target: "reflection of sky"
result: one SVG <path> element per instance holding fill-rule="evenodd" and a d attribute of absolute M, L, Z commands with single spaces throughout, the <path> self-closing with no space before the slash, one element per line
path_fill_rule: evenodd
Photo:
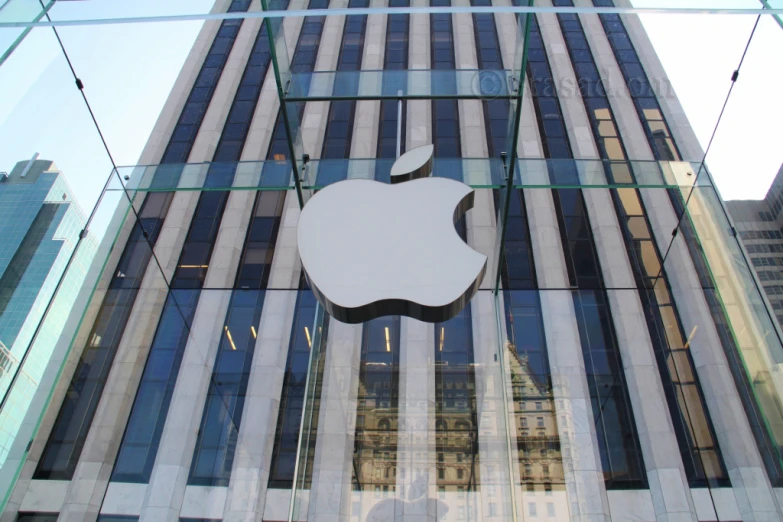
<path fill-rule="evenodd" d="M 780 146 L 780 129 L 783 118 L 783 101 L 777 94 L 783 82 L 783 31 L 771 16 L 763 16 L 759 25 L 707 160 L 722 196 L 726 199 L 762 198 L 783 161 L 783 153 Z M 755 16 L 644 15 L 642 21 L 700 142 L 704 147 L 708 143 L 730 86 L 730 78 L 739 63 L 755 21 Z M 635 7 L 687 7 L 759 8 L 757 0 L 631 0 Z M 782 5 L 783 0 L 772 0 Z"/>
<path fill-rule="evenodd" d="M 117 165 L 135 164 L 202 22 L 158 23 L 73 27 L 59 29 Z M 42 158 L 54 160 L 64 172 L 86 212 L 94 203 L 110 169 L 110 163 L 50 29 L 36 28 L 0 69 L 0 171 L 9 170 L 15 162 L 39 152 Z M 762 197 L 783 159 L 776 137 L 783 117 L 783 101 L 773 93 L 783 82 L 783 55 L 775 52 L 783 47 L 783 32 L 769 16 L 763 18 L 708 161 L 725 198 Z M 645 15 L 643 21 L 700 141 L 706 145 L 730 84 L 729 77 L 739 61 L 755 18 L 751 16 Z M 213 0 L 137 0 L 129 3 L 112 0 L 92 0 L 88 2 L 66 1 L 57 2 L 51 12 L 53 19 L 95 18 L 204 13 L 211 9 Z M 635 6 L 710 7 L 759 7 L 758 0 L 632 0 Z M 0 29 L 0 44 L 15 30 Z M 37 0 L 12 0 L 36 4 Z"/>
<path fill-rule="evenodd" d="M 42 8 L 38 0 L 0 0 L 0 22 L 15 22 L 20 21 L 29 22 L 35 20 L 37 16 L 41 14 Z M 6 29 L 0 30 L 0 56 L 2 56 L 6 51 L 24 31 L 23 27 L 14 29 Z"/>
<path fill-rule="evenodd" d="M 29 158 L 38 151 L 43 159 L 52 159 L 65 174 L 79 202 L 87 213 L 93 207 L 111 169 L 111 164 L 51 29 L 35 28 L 0 69 L 0 83 L 3 93 L 0 97 L 0 171 L 10 170 L 17 161 Z M 135 164 L 198 32 L 203 22 L 178 22 L 59 28 L 59 32 L 79 77 L 83 80 L 87 96 L 117 165 Z M 116 2 L 112 0 L 92 0 L 88 2 L 59 2 L 50 10 L 53 19 L 198 13 L 208 12 L 213 4 L 213 0 L 137 0 L 133 2 Z"/>

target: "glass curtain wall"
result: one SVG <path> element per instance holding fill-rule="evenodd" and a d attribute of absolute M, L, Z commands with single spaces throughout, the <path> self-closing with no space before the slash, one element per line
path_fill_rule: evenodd
<path fill-rule="evenodd" d="M 623 189 L 612 190 L 613 199 L 645 315 L 655 354 L 687 476 L 692 486 L 726 483 L 728 479 L 717 445 L 713 429 L 676 307 L 670 294 L 669 286 L 639 191 L 633 188 Z M 614 115 L 605 91 L 597 87 L 600 79 L 595 61 L 587 42 L 581 22 L 573 15 L 558 15 L 559 20 L 590 119 L 602 159 L 608 160 L 607 177 L 617 184 L 633 182 L 633 171 L 625 161 L 627 157 L 622 137 L 618 133 Z M 558 0 L 556 5 L 573 5 L 569 0 Z"/>
<path fill-rule="evenodd" d="M 151 347 L 117 461 L 112 475 L 113 481 L 148 482 L 151 474 L 180 367 L 188 340 L 191 325 L 206 277 L 223 215 L 230 193 L 223 190 L 201 192 L 178 264 L 171 282 L 171 291 Z M 205 188 L 225 188 L 231 186 L 239 158 L 250 127 L 250 122 L 266 72 L 270 63 L 269 45 L 264 33 L 259 31 L 230 110 L 213 158 L 206 175 Z M 232 34 L 238 33 L 239 27 L 233 27 Z"/>
<path fill-rule="evenodd" d="M 534 18 L 528 42 L 528 74 L 549 187 L 516 187 L 507 202 L 493 185 L 496 211 L 509 211 L 499 267 L 507 344 L 497 347 L 509 362 L 511 400 L 499 407 L 511 409 L 511 443 L 517 447 L 520 482 L 530 491 L 561 489 L 567 473 L 560 442 L 540 293 L 559 290 L 572 296 L 586 370 L 603 471 L 608 489 L 646 489 L 647 479 L 608 293 L 602 272 L 583 186 L 588 184 L 576 164 L 538 25 Z M 253 47 L 206 176 L 161 313 L 112 476 L 113 481 L 148 482 L 198 302 L 206 291 L 231 292 L 205 403 L 196 405 L 202 419 L 187 483 L 192 486 L 228 487 L 262 310 L 269 294 L 269 274 L 287 191 L 254 190 L 255 200 L 234 284 L 225 289 L 205 287 L 213 250 L 257 100 L 275 51 L 263 25 Z M 180 117 L 109 286 L 34 478 L 70 480 L 146 271 L 180 177 L 242 21 L 223 21 Z M 621 290 L 639 294 L 686 473 L 692 487 L 731 486 L 689 348 L 690 335 L 682 325 L 643 200 L 608 100 L 583 88 L 580 93 L 588 112 L 622 232 L 636 287 Z M 434 324 L 435 436 L 434 474 L 439 492 L 461 498 L 483 491 L 480 450 L 481 412 L 474 342 L 478 312 L 470 305 L 450 321 Z M 363 324 L 352 473 L 352 491 L 396 494 L 401 317 L 386 317 Z M 311 359 L 316 334 L 325 339 L 328 322 L 316 323 L 317 305 L 303 278 L 297 293 L 277 422 L 268 486 L 273 489 L 310 488 L 322 381 L 307 378 L 323 374 L 324 359 Z M 774 411 L 779 401 L 766 364 L 751 360 L 736 331 L 736 317 L 726 311 L 726 300 L 743 301 L 745 295 L 722 295 L 696 235 L 697 220 L 684 219 L 683 228 L 745 407 L 773 482 L 778 483 L 780 453 Z M 361 67 L 367 33 L 367 15 L 346 15 L 337 53 L 335 80 L 317 165 L 318 187 L 347 178 L 358 102 L 363 99 Z M 432 71 L 443 73 L 432 83 L 430 120 L 436 160 L 455 160 L 457 167 L 441 174 L 463 179 L 471 158 L 463 158 L 462 106 L 452 93 L 465 91 L 457 69 L 454 14 L 428 13 Z M 539 288 L 527 207 L 535 190 L 551 191 L 570 288 Z M 631 93 L 656 161 L 680 161 L 680 155 L 655 97 Z M 391 160 L 397 155 L 398 122 L 404 131 L 407 100 L 402 100 L 403 122 L 398 121 L 395 75 L 384 75 L 375 158 Z M 505 79 L 497 17 L 484 12 L 471 14 L 478 69 Z M 581 88 L 600 79 L 578 16 L 561 15 L 557 18 Z M 495 159 L 508 149 L 510 94 L 492 100 L 472 92 L 482 103 L 488 158 Z M 600 16 L 627 85 L 647 80 L 619 16 Z M 407 71 L 411 22 L 408 14 L 389 14 L 384 37 L 384 70 Z M 290 174 L 291 130 L 279 113 L 262 171 L 287 186 Z M 326 17 L 305 17 L 290 71 L 312 74 Z M 662 181 L 679 213 L 687 210 L 679 189 Z M 282 101 L 302 119 L 305 101 L 287 102 L 281 90 Z M 385 166 L 370 162 L 376 179 L 387 182 Z M 308 408 L 315 415 L 306 434 L 299 433 Z M 235 0 L 230 10 L 248 10 L 249 0 Z M 351 0 L 348 7 L 368 7 L 368 0 Z M 39 520 L 43 514 L 26 513 L 18 520 Z M 310 9 L 328 7 L 324 0 L 311 0 Z M 464 240 L 467 235 L 465 220 L 455 226 Z M 472 7 L 491 6 L 489 0 L 471 0 Z M 408 0 L 391 0 L 390 7 L 406 7 Z M 431 0 L 430 6 L 449 6 L 450 0 Z M 568 0 L 554 0 L 554 6 L 574 5 Z M 759 366 L 748 376 L 748 362 Z M 594 5 L 611 5 L 607 0 L 594 0 Z M 106 514 L 105 520 L 127 520 Z"/>
<path fill-rule="evenodd" d="M 718 327 L 723 347 L 729 361 L 733 376 L 761 454 L 772 482 L 778 485 L 783 479 L 780 457 L 780 446 L 773 443 L 767 426 L 763 425 L 761 407 L 738 357 L 740 352 L 734 335 L 723 326 L 728 322 L 716 296 L 716 286 L 690 216 L 686 209 L 683 193 L 678 189 L 668 189 L 668 193 L 677 215 L 681 219 L 680 232 L 684 238 L 711 309 L 713 319 Z M 641 64 L 640 60 L 621 17 L 613 14 L 600 14 L 600 19 L 644 130 L 647 140 L 656 160 L 663 161 L 681 161 L 681 155 L 656 96 L 656 86 L 651 83 Z M 686 353 L 682 356 L 687 358 L 683 372 L 687 375 L 694 375 L 690 354 Z M 595 6 L 614 7 L 613 0 L 592 0 Z M 653 294 L 664 292 L 663 301 L 669 300 L 669 289 L 659 285 Z M 709 456 L 707 465 L 724 465 Z M 767 415 L 779 419 L 777 406 Z M 760 390 L 764 386 L 759 379 L 755 381 Z M 705 429 L 697 431 L 702 437 Z M 717 473 L 715 479 L 720 479 L 722 475 Z M 681 331 L 676 334 L 682 338 Z"/>

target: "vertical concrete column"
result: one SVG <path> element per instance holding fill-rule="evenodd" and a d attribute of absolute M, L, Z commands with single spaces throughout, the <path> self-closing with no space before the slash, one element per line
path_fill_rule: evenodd
<path fill-rule="evenodd" d="M 512 515 L 512 475 L 508 472 L 512 463 L 507 444 L 506 412 L 514 408 L 509 396 L 504 396 L 504 382 L 498 357 L 503 355 L 500 350 L 494 299 L 491 291 L 494 287 L 496 266 L 497 233 L 494 200 L 491 189 L 480 189 L 475 191 L 473 208 L 466 216 L 468 242 L 471 247 L 487 256 L 487 274 L 471 304 L 473 333 L 474 370 L 477 404 L 479 466 L 480 483 L 476 485 L 481 492 L 475 504 L 476 513 L 471 515 L 483 520 L 509 519 Z M 466 158 L 488 158 L 487 138 L 483 102 L 476 100 L 459 100 L 459 119 L 462 156 Z M 455 56 L 457 69 L 478 69 L 472 14 L 468 13 L 453 14 Z M 466 183 L 472 183 L 489 176 L 489 163 L 475 165 L 465 162 Z M 470 5 L 467 1 L 461 0 L 456 5 Z"/>
<path fill-rule="evenodd" d="M 157 266 L 152 263 L 147 270 L 129 319 L 124 335 L 117 352 L 80 457 L 61 510 L 59 521 L 96 520 L 120 443 L 153 335 L 167 294 L 166 285 Z M 63 381 L 65 387 L 69 386 L 69 381 Z"/>
<path fill-rule="evenodd" d="M 495 255 L 496 232 L 494 203 L 491 190 L 486 189 L 476 191 L 474 198 L 474 207 L 466 215 L 468 242 L 473 248 L 487 256 L 488 273 L 491 277 L 485 277 L 481 285 L 481 289 L 491 289 L 494 282 L 492 275 L 493 268 L 496 264 Z M 463 158 L 488 158 L 488 153 L 482 100 L 458 100 L 461 150 Z M 457 69 L 478 69 L 472 15 L 468 13 L 452 14 L 454 44 Z M 473 180 L 488 179 L 489 164 L 478 165 L 462 162 L 467 184 Z"/>
<path fill-rule="evenodd" d="M 352 469 L 356 421 L 356 414 L 362 330 L 362 325 L 350 325 L 333 320 L 330 322 L 318 425 L 318 436 L 315 449 L 312 484 L 307 520 L 314 522 L 334 522 L 347 520 L 351 513 Z"/>
<path fill-rule="evenodd" d="M 267 502 L 268 480 L 272 458 L 282 388 L 283 384 L 293 319 L 295 311 L 300 270 L 296 245 L 296 229 L 299 213 L 298 201 L 294 192 L 290 191 L 287 195 L 274 255 L 264 307 L 262 311 L 251 369 L 251 376 L 246 395 L 237 447 L 223 518 L 224 522 L 254 521 L 262 518 Z"/>
<path fill-rule="evenodd" d="M 249 191 L 235 191 L 230 194 L 222 219 L 204 286 L 196 310 L 169 408 L 155 463 L 145 497 L 140 520 L 178 520 L 184 496 L 203 410 L 210 383 L 216 355 L 232 294 L 232 290 L 222 290 L 233 286 L 235 276 L 254 202 L 254 193 Z"/>
<path fill-rule="evenodd" d="M 687 247 L 682 236 L 673 238 L 671 233 L 677 226 L 677 217 L 665 189 L 644 189 L 640 191 L 661 254 L 668 253 L 665 262 L 665 270 L 685 331 L 695 333 L 690 340 L 690 350 L 694 360 L 722 454 L 729 473 L 737 503 L 744 520 L 774 520 L 781 515 L 776 497 L 766 476 L 756 445 L 740 442 L 754 439 L 748 424 L 712 319 Z M 654 157 L 608 40 L 597 15 L 584 15 L 583 22 L 588 39 L 601 74 L 612 88 L 609 96 L 613 111 L 618 120 L 618 127 L 630 157 L 637 160 L 653 161 Z"/>
<path fill-rule="evenodd" d="M 380 109 L 382 103 L 378 100 L 358 100 L 356 104 L 350 158 L 372 158 L 376 157 Z M 383 69 L 386 33 L 387 15 L 375 14 L 367 17 L 362 63 L 362 70 L 376 71 Z M 348 178 L 374 178 L 374 162 L 364 161 L 357 163 L 352 163 L 349 168 Z M 371 0 L 370 7 L 387 7 L 387 0 Z"/>
<path fill-rule="evenodd" d="M 296 246 L 296 229 L 300 211 L 297 197 L 294 191 L 287 192 L 273 259 L 265 301 L 257 331 L 258 336 L 251 366 L 251 376 L 247 390 L 238 440 L 223 516 L 225 522 L 258 520 L 263 517 L 267 502 L 268 478 L 270 471 L 276 426 L 290 339 L 291 326 L 295 312 L 298 285 L 301 268 Z M 280 106 L 273 70 L 270 67 L 262 89 L 242 155 L 243 160 L 263 160 L 271 140 Z M 293 17 L 285 19 L 284 30 L 290 59 L 292 59 L 304 19 Z M 307 0 L 292 0 L 289 9 L 303 9 L 307 7 Z"/>
<path fill-rule="evenodd" d="M 435 507 L 431 502 L 413 503 L 422 498 L 436 498 L 437 489 L 435 460 L 436 448 L 435 432 L 434 325 L 407 318 L 402 318 L 401 325 L 399 403 L 396 496 L 398 500 L 394 515 L 396 521 L 416 520 L 433 522 L 438 519 Z"/>
<path fill-rule="evenodd" d="M 659 374 L 640 299 L 636 290 L 614 290 L 635 288 L 635 283 L 610 194 L 606 189 L 590 188 L 583 191 L 599 258 L 623 365 L 657 519 L 662 520 L 696 520 L 695 508 L 688 492 L 688 486 Z M 544 15 L 539 18 L 556 85 L 577 85 L 573 70 L 555 15 Z M 584 106 L 576 97 L 561 96 L 560 100 L 576 158 L 598 158 Z"/>
<path fill-rule="evenodd" d="M 330 106 L 330 102 L 320 101 L 312 101 L 307 103 L 301 123 L 301 133 L 304 145 L 304 152 L 314 159 L 319 159 L 321 155 L 324 136 Z M 335 71 L 337 67 L 341 45 L 345 16 L 338 16 L 332 15 L 325 18 L 314 71 Z M 328 8 L 346 8 L 349 0 L 331 0 Z M 314 78 L 314 81 L 324 81 L 324 78 Z"/>
<path fill-rule="evenodd" d="M 546 340 L 564 472 L 568 511 L 571 520 L 609 520 L 609 505 L 603 477 L 581 347 L 581 343 L 567 273 L 555 208 L 551 191 L 547 189 L 527 189 L 524 193 L 541 304 L 542 317 Z M 520 151 L 535 157 L 544 157 L 537 125 L 529 123 L 520 127 Z M 547 184 L 549 175 L 543 161 L 539 164 L 529 164 L 522 178 L 537 184 Z M 522 122 L 537 122 L 528 84 L 523 97 Z"/>
<path fill-rule="evenodd" d="M 143 502 L 140 520 L 178 520 L 189 472 L 205 399 L 207 393 L 224 320 L 232 293 L 227 290 L 209 290 L 209 288 L 228 288 L 232 286 L 254 200 L 251 193 L 243 191 L 229 196 L 212 256 L 208 273 L 195 313 L 151 476 Z M 195 143 L 193 152 L 200 154 L 202 162 L 212 157 L 261 24 L 261 19 L 251 19 L 243 23 Z M 245 184 L 249 181 L 239 168 L 233 184 Z M 192 192 L 194 206 L 198 202 L 199 192 Z M 260 7 L 254 4 L 251 9 L 255 10 Z"/>
<path fill-rule="evenodd" d="M 231 290 L 203 290 L 198 303 L 172 397 L 150 480 L 145 495 L 139 520 L 177 522 L 181 509 L 204 404 L 226 313 L 231 297 Z"/>
<path fill-rule="evenodd" d="M 273 66 L 270 64 L 259 96 L 241 157 L 242 161 L 265 161 L 269 143 L 276 124 L 280 106 L 279 99 Z M 300 33 L 305 17 L 286 17 L 284 21 L 283 29 L 285 38 L 288 59 L 292 61 Z M 290 0 L 288 8 L 292 10 L 307 9 L 308 0 Z M 266 26 L 260 29 L 266 34 Z"/>
<path fill-rule="evenodd" d="M 435 407 L 434 325 L 403 317 L 401 323 L 397 466 L 395 521 L 417 520 L 423 522 L 434 522 L 437 518 L 437 510 L 432 502 L 414 504 L 413 501 L 423 498 L 435 498 L 437 493 L 435 461 L 436 448 Z M 406 105 L 406 150 L 431 143 L 431 103 L 427 100 L 407 100 Z M 409 42 L 409 69 L 430 69 L 430 35 L 428 14 L 411 14 L 410 19 Z M 411 6 L 424 7 L 430 3 L 426 0 L 412 0 Z"/>
<path fill-rule="evenodd" d="M 406 104 L 407 108 L 406 150 L 431 143 L 432 137 L 431 104 L 430 100 L 408 100 Z M 429 14 L 410 14 L 409 43 L 409 70 L 428 70 L 430 66 L 430 39 Z M 428 0 L 411 0 L 411 7 L 427 7 L 429 4 Z M 410 82 L 420 81 L 420 76 L 410 80 Z"/>

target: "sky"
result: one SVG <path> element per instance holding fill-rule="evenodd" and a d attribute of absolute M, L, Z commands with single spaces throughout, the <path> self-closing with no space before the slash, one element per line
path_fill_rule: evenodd
<path fill-rule="evenodd" d="M 37 151 L 43 158 L 53 160 L 66 176 L 81 206 L 89 213 L 111 171 L 111 163 L 50 28 L 36 28 L 0 69 L 0 171 L 10 170 L 17 161 L 28 159 Z M 59 31 L 117 166 L 135 164 L 202 23 L 198 22 L 167 22 L 142 24 L 64 27 Z M 707 162 L 725 199 L 762 198 L 783 160 L 781 129 L 783 102 L 779 94 L 783 79 L 783 31 L 770 16 L 762 18 Z M 749 16 L 646 15 L 641 18 L 700 142 L 706 147 L 730 85 L 730 78 L 742 55 L 756 17 Z M 92 0 L 84 2 L 58 2 L 50 14 L 56 19 L 208 12 L 213 0 L 136 0 L 127 3 L 114 0 Z M 671 6 L 676 7 L 759 7 L 756 0 L 632 0 L 639 7 Z M 120 194 L 112 193 L 103 205 L 113 207 Z M 0 44 L 9 33 L 7 29 L 0 29 Z M 96 233 L 104 223 L 96 223 Z"/>
<path fill-rule="evenodd" d="M 707 159 L 707 164 L 724 199 L 762 199 L 783 162 L 783 100 L 779 94 L 783 81 L 783 30 L 771 16 L 762 16 Z M 755 16 L 643 15 L 641 19 L 700 143 L 705 147 L 709 141 L 731 84 L 731 75 L 738 65 L 753 28 Z M 691 7 L 758 8 L 757 0 L 631 0 L 636 7 Z"/>

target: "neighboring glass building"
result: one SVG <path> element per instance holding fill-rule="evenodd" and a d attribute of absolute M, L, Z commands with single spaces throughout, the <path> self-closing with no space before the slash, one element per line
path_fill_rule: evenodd
<path fill-rule="evenodd" d="M 88 235 L 83 242 L 55 299 L 55 291 L 65 273 L 87 218 L 75 200 L 65 178 L 52 161 L 34 159 L 17 163 L 10 173 L 0 174 L 0 468 L 4 464 L 42 379 L 95 252 L 96 242 Z M 45 321 L 44 315 L 54 298 Z"/>
<path fill-rule="evenodd" d="M 6 520 L 276 521 L 565 521 L 780 520 L 783 494 L 783 348 L 707 171 L 699 169 L 703 153 L 636 15 L 549 13 L 527 16 L 495 12 L 334 14 L 328 9 L 388 6 L 366 0 L 293 0 L 272 3 L 274 9 L 310 9 L 307 17 L 210 20 L 205 25 L 137 166 L 119 171 L 134 210 L 122 199 L 103 244 L 100 274 L 59 381 L 4 507 Z M 489 258 L 486 278 L 469 304 L 449 321 L 430 324 L 395 315 L 353 325 L 335 320 L 318 305 L 296 252 L 299 210 L 326 185 L 359 178 L 387 183 L 396 154 L 433 143 L 434 175 L 463 181 L 474 188 L 474 207 L 454 223 L 457 235 Z M 389 0 L 388 7 L 451 6 L 451 0 Z M 249 0 L 218 3 L 232 13 L 260 7 Z M 400 255 L 392 237 L 383 256 Z M 471 0 L 475 8 L 502 4 L 488 0 Z M 571 0 L 554 0 L 554 6 L 573 7 Z M 426 224 L 405 234 L 427 234 Z M 286 52 L 271 47 L 285 39 Z"/>
<path fill-rule="evenodd" d="M 783 166 L 782 166 L 763 200 L 735 200 L 725 202 L 733 220 L 738 234 L 750 258 L 758 278 L 762 285 L 779 324 L 783 324 L 783 213 Z"/>

